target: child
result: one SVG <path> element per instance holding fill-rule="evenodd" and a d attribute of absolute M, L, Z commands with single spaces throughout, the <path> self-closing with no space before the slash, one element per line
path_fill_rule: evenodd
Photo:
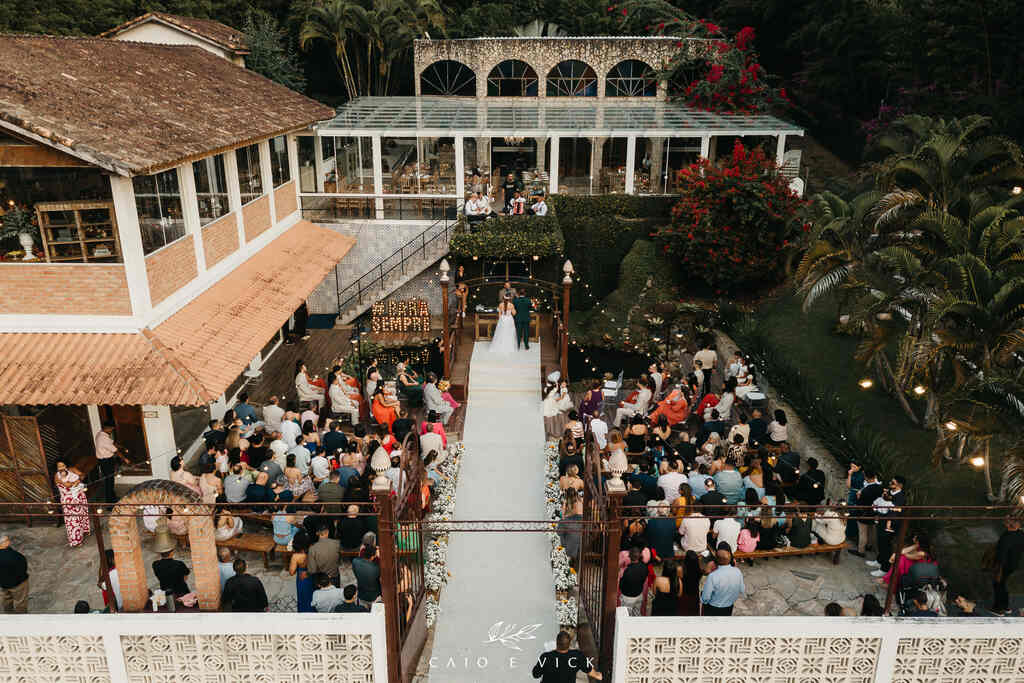
<path fill-rule="evenodd" d="M 742 552 L 752 552 L 756 550 L 760 539 L 761 529 L 761 522 L 759 517 L 747 517 L 745 526 L 740 532 L 737 541 L 737 551 Z"/>
<path fill-rule="evenodd" d="M 516 191 L 514 196 L 510 203 L 509 209 L 511 215 L 523 215 L 524 213 L 526 202 L 519 191 Z"/>

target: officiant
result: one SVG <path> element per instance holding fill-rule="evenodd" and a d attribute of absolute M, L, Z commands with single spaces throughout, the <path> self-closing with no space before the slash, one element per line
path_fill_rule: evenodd
<path fill-rule="evenodd" d="M 513 298 L 513 305 L 515 309 L 515 313 L 514 318 L 516 331 L 517 349 L 519 348 L 521 343 L 526 350 L 529 350 L 530 330 L 530 325 L 531 313 L 534 309 L 532 300 L 526 296 L 520 295 Z"/>

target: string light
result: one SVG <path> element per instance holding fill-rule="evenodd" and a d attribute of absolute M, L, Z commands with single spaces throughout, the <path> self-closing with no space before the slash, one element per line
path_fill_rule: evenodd
<path fill-rule="evenodd" d="M 858 385 L 863 389 L 870 389 L 873 385 L 873 380 L 867 378 L 859 380 Z"/>
<path fill-rule="evenodd" d="M 970 464 L 976 468 L 980 468 L 984 466 L 986 461 L 984 457 L 980 456 L 975 456 L 970 459 Z"/>
<path fill-rule="evenodd" d="M 945 423 L 945 425 L 946 429 L 950 431 L 956 431 L 957 427 L 956 423 L 952 421 L 949 421 Z"/>
<path fill-rule="evenodd" d="M 922 395 L 927 392 L 926 391 L 925 387 L 921 386 L 922 385 L 918 385 L 913 388 L 913 392 L 918 396 Z"/>

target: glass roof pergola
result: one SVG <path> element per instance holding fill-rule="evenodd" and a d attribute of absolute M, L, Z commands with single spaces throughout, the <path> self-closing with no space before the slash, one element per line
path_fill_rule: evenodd
<path fill-rule="evenodd" d="M 558 98 L 522 98 L 516 101 L 442 97 L 361 97 L 342 105 L 333 119 L 319 123 L 315 128 L 320 135 L 330 135 L 463 136 L 645 136 L 654 137 L 803 135 L 802 128 L 768 115 L 726 115 L 692 109 L 681 103 L 657 101 L 569 101 Z"/>

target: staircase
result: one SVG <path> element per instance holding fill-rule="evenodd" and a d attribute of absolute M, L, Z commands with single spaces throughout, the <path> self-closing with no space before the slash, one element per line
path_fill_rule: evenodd
<path fill-rule="evenodd" d="M 339 314 L 336 323 L 336 327 L 350 324 L 360 315 L 420 274 L 425 269 L 448 253 L 450 240 L 456 225 L 454 220 L 443 218 L 437 221 L 357 279 L 344 287 L 339 286 L 337 293 Z"/>

